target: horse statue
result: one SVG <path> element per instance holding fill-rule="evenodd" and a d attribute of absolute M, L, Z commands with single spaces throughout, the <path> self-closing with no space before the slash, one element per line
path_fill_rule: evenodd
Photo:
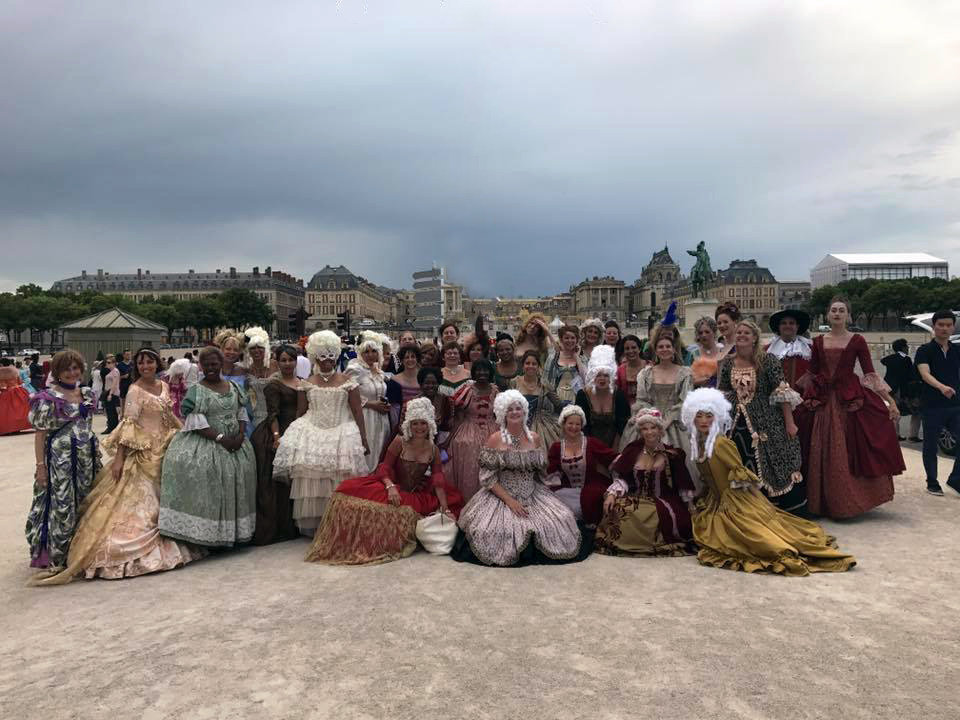
<path fill-rule="evenodd" d="M 692 298 L 706 298 L 706 285 L 714 279 L 714 273 L 711 266 L 710 257 L 706 249 L 704 241 L 700 241 L 697 246 L 696 250 L 687 250 L 688 254 L 697 258 L 696 262 L 691 271 L 690 277 L 692 288 Z"/>

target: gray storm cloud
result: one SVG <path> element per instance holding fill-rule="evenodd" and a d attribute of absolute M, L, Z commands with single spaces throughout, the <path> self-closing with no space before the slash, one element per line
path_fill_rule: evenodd
<path fill-rule="evenodd" d="M 810 266 L 828 251 L 923 249 L 960 264 L 960 49 L 953 34 L 960 12 L 952 3 L 827 4 L 596 2 L 331 1 L 268 3 L 7 3 L 0 29 L 0 82 L 5 89 L 0 122 L 0 229 L 7 261 L 0 270 L 0 290 L 28 281 L 46 284 L 85 268 L 166 270 L 273 264 L 307 278 L 326 263 L 342 263 L 384 285 L 409 286 L 411 271 L 436 260 L 476 295 L 550 294 L 595 273 L 633 280 L 653 250 L 669 244 L 677 256 L 704 239 L 719 265 L 738 257 L 758 257 L 783 279 L 804 279 Z"/>

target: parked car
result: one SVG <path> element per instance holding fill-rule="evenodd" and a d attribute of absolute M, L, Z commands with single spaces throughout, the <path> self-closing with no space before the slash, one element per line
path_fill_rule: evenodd
<path fill-rule="evenodd" d="M 40 351 L 32 348 L 28 348 L 23 350 L 22 350 L 20 354 L 25 357 L 31 356 L 35 354 L 40 354 Z"/>
<path fill-rule="evenodd" d="M 861 333 L 866 331 L 861 327 L 857 325 L 853 324 L 852 324 L 848 326 L 848 330 L 852 332 L 854 332 Z"/>
<path fill-rule="evenodd" d="M 829 325 L 821 325 L 817 328 L 819 332 L 829 332 L 831 328 L 830 327 Z"/>

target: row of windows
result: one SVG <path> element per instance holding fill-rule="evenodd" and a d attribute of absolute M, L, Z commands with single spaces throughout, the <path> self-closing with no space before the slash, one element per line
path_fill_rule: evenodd
<path fill-rule="evenodd" d="M 192 281 L 174 281 L 170 284 L 166 281 L 147 281 L 80 283 L 64 283 L 62 286 L 65 292 L 80 292 L 84 290 L 111 290 L 115 291 L 134 290 L 167 290 L 190 289 L 209 290 L 228 289 L 232 287 L 250 288 L 259 287 L 262 283 L 252 280 L 243 281 L 213 280 L 194 280 Z"/>
<path fill-rule="evenodd" d="M 728 289 L 728 298 L 741 297 L 774 297 L 776 288 L 772 287 L 751 287 L 747 288 L 737 287 Z"/>
<path fill-rule="evenodd" d="M 854 266 L 849 268 L 849 279 L 865 279 L 872 278 L 884 280 L 906 279 L 913 277 L 931 277 L 948 278 L 947 269 L 943 267 L 927 266 L 860 267 Z"/>

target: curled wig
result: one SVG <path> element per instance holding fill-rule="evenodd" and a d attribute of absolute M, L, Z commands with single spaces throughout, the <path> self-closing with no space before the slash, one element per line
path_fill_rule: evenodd
<path fill-rule="evenodd" d="M 558 424 L 562 427 L 566 419 L 572 415 L 576 415 L 580 417 L 582 426 L 586 426 L 587 421 L 584 410 L 579 406 L 573 403 L 572 403 L 565 406 L 560 412 L 558 420 Z"/>
<path fill-rule="evenodd" d="M 713 388 L 702 388 L 689 392 L 683 403 L 681 413 L 681 420 L 690 430 L 691 448 L 699 455 L 699 443 L 698 434 L 694 421 L 697 414 L 701 412 L 711 414 L 714 419 L 704 444 L 703 451 L 703 457 L 708 458 L 712 456 L 716 439 L 721 434 L 725 434 L 732 425 L 731 410 L 731 405 L 722 392 Z"/>
<path fill-rule="evenodd" d="M 511 406 L 518 405 L 523 409 L 524 413 L 523 427 L 526 437 L 532 441 L 532 434 L 527 425 L 527 420 L 529 416 L 529 404 L 526 398 L 518 390 L 510 389 L 496 395 L 494 402 L 494 415 L 497 423 L 501 430 L 501 437 L 504 443 L 508 445 L 511 444 L 510 436 L 507 430 L 506 421 L 507 412 Z"/>
<path fill-rule="evenodd" d="M 615 352 L 613 347 L 606 345 L 597 345 L 591 353 L 586 373 L 585 384 L 591 391 L 595 390 L 595 382 L 598 374 L 603 373 L 608 375 L 612 384 L 616 378 L 617 366 L 615 359 Z"/>
<path fill-rule="evenodd" d="M 412 432 L 409 425 L 414 421 L 421 420 L 426 422 L 429 427 L 429 440 L 432 443 L 437 433 L 437 429 L 435 417 L 435 409 L 431 399 L 424 397 L 419 397 L 411 400 L 406 404 L 404 420 L 401 426 L 401 433 L 404 440 L 409 442 L 412 438 Z"/>

